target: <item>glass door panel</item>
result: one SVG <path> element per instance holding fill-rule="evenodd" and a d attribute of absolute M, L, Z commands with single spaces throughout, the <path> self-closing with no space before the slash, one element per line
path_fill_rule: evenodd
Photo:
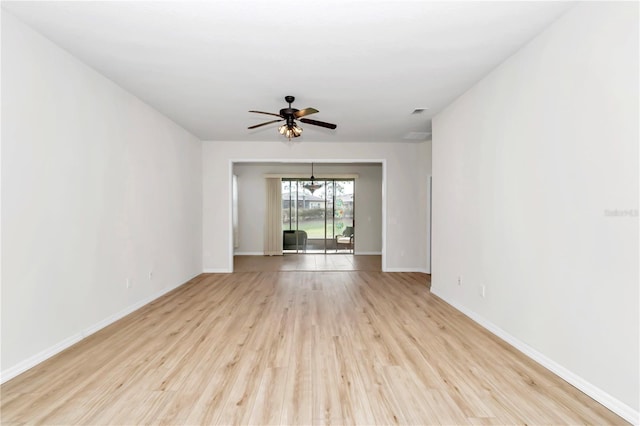
<path fill-rule="evenodd" d="M 334 214 L 335 220 L 336 250 L 345 250 L 352 251 L 354 247 L 355 236 L 354 223 L 354 210 L 353 206 L 354 196 L 354 180 L 337 180 L 335 183 L 335 205 Z"/>
<path fill-rule="evenodd" d="M 340 249 L 353 249 L 353 243 L 350 247 L 338 244 L 339 239 L 345 232 L 352 233 L 353 227 L 353 202 L 354 180 L 326 180 L 316 181 L 292 179 L 282 179 L 282 208 L 283 248 L 285 252 L 296 252 L 319 253 L 334 252 Z"/>
<path fill-rule="evenodd" d="M 320 189 L 324 186 L 322 182 L 300 181 L 298 187 L 298 230 L 304 231 L 308 237 L 307 249 L 315 252 L 319 250 L 324 251 L 324 207 L 325 201 Z"/>
<path fill-rule="evenodd" d="M 325 250 L 335 250 L 335 219 L 334 215 L 335 197 L 335 181 L 327 181 L 325 184 L 325 197 L 326 201 L 325 212 L 325 221 L 324 225 L 325 233 Z"/>
<path fill-rule="evenodd" d="M 282 210 L 283 252 L 304 252 L 307 241 L 304 234 L 297 231 L 298 227 L 298 200 L 299 182 L 294 180 L 283 180 L 281 184 L 282 186 Z"/>

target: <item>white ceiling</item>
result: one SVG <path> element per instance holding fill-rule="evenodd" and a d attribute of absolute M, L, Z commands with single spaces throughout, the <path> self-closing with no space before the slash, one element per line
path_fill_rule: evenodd
<path fill-rule="evenodd" d="M 246 127 L 272 119 L 268 116 L 248 113 L 252 109 L 276 113 L 285 106 L 284 95 L 295 95 L 294 108 L 316 107 L 320 112 L 308 118 L 337 123 L 338 129 L 330 130 L 306 124 L 300 141 L 406 141 L 413 131 L 420 141 L 431 128 L 431 118 L 550 24 L 572 5 L 565 2 L 518 2 L 334 1 L 235 1 L 181 2 L 57 2 L 3 1 L 1 6 L 36 30 L 204 140 L 241 141 L 281 140 L 275 124 L 248 131 Z M 429 108 L 421 114 L 411 114 L 415 108 Z"/>

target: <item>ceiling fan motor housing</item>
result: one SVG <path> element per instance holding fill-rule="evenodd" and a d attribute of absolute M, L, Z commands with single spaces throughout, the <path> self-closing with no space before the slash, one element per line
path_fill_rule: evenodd
<path fill-rule="evenodd" d="M 287 119 L 288 123 L 290 119 L 292 122 L 294 118 L 294 114 L 300 110 L 293 108 L 284 108 L 280 110 L 280 116 Z"/>
<path fill-rule="evenodd" d="M 290 95 L 286 95 L 288 96 L 285 96 L 285 101 L 289 104 L 289 108 L 284 108 L 280 110 L 280 116 L 286 118 L 288 126 L 289 125 L 293 125 L 294 115 L 295 113 L 299 111 L 300 110 L 291 107 L 291 103 L 293 103 L 295 99 L 295 97 Z"/>

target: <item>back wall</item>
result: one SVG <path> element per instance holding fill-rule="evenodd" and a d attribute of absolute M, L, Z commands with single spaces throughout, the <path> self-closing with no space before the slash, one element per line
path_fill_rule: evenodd
<path fill-rule="evenodd" d="M 239 246 L 236 250 L 236 254 L 263 254 L 265 207 L 266 199 L 265 174 L 286 174 L 295 175 L 302 174 L 310 177 L 311 164 L 257 163 L 236 163 L 234 167 L 234 173 L 238 178 L 239 200 Z M 314 172 L 316 176 L 321 175 L 358 174 L 355 184 L 355 193 L 356 253 L 361 254 L 380 254 L 382 249 L 382 164 L 362 164 L 354 163 L 337 165 L 333 164 L 314 163 Z"/>
<path fill-rule="evenodd" d="M 338 163 L 363 162 L 384 162 L 382 195 L 384 214 L 382 226 L 383 269 L 387 271 L 428 271 L 428 251 L 427 228 L 428 219 L 427 186 L 431 168 L 430 142 L 384 143 L 366 143 L 326 142 L 312 143 L 300 141 L 290 145 L 273 130 L 276 141 L 264 142 L 203 142 L 203 267 L 206 272 L 230 272 L 233 268 L 233 252 L 231 218 L 231 176 L 233 162 L 286 161 L 306 163 L 323 161 Z"/>

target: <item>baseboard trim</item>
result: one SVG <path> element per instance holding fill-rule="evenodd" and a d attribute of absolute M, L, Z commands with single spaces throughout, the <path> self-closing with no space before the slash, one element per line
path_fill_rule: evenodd
<path fill-rule="evenodd" d="M 234 256 L 269 256 L 264 254 L 264 252 L 236 252 L 235 251 Z M 356 255 L 380 255 L 383 253 L 379 252 L 356 252 L 352 254 Z M 330 251 L 326 254 L 335 254 L 334 251 Z M 338 253 L 341 254 L 351 254 L 353 253 Z M 306 253 L 301 253 L 304 254 Z M 317 253 L 320 254 L 322 253 Z"/>
<path fill-rule="evenodd" d="M 507 332 L 473 311 L 458 303 L 448 299 L 432 289 L 432 293 L 456 309 L 464 314 L 484 328 L 516 348 L 530 358 L 537 362 L 604 406 L 629 422 L 636 425 L 640 424 L 640 413 L 616 398 L 559 364 Z"/>
<path fill-rule="evenodd" d="M 208 268 L 203 270 L 203 273 L 222 273 L 226 274 L 234 272 L 230 270 L 225 268 Z"/>
<path fill-rule="evenodd" d="M 387 268 L 383 269 L 383 272 L 412 272 L 427 273 L 427 274 L 430 272 L 427 272 L 426 268 L 397 268 L 393 267 L 395 268 Z"/>
<path fill-rule="evenodd" d="M 1 372 L 0 377 L 0 384 L 8 381 L 48 359 L 77 343 L 83 338 L 81 333 L 77 333 L 50 347 L 36 354 Z"/>
<path fill-rule="evenodd" d="M 167 293 L 191 280 L 188 280 L 174 287 L 167 287 L 152 295 L 135 303 L 116 313 L 94 324 L 42 351 L 1 372 L 0 375 L 0 384 L 4 383 L 21 374 L 72 346 L 87 337 L 91 335 L 157 299 Z"/>
<path fill-rule="evenodd" d="M 82 339 L 100 330 L 135 311 L 148 304 L 183 284 L 177 285 L 179 286 L 165 288 L 154 294 L 131 305 L 119 312 L 87 328 L 81 332 L 81 337 Z M 184 282 L 191 281 L 188 280 Z"/>

